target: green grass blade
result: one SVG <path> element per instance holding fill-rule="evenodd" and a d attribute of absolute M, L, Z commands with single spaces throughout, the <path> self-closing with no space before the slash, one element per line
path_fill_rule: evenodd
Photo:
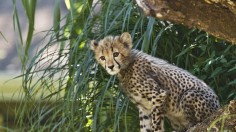
<path fill-rule="evenodd" d="M 24 57 L 24 61 L 26 62 L 28 58 L 28 54 L 32 39 L 34 31 L 35 16 L 35 12 L 37 0 L 22 0 L 22 3 L 26 13 L 28 20 L 28 32 L 25 45 Z"/>
<path fill-rule="evenodd" d="M 2 32 L 0 32 L 0 36 L 8 43 L 7 39 L 5 37 Z"/>
<path fill-rule="evenodd" d="M 25 45 L 24 44 L 22 37 L 22 32 L 19 19 L 18 12 L 16 6 L 16 0 L 12 0 L 13 4 L 13 25 L 15 32 L 17 29 L 19 36 L 21 45 Z"/>
<path fill-rule="evenodd" d="M 53 17 L 53 27 L 56 37 L 57 41 L 59 39 L 60 33 L 60 16 L 61 18 L 60 9 L 60 0 L 55 0 L 54 6 Z"/>

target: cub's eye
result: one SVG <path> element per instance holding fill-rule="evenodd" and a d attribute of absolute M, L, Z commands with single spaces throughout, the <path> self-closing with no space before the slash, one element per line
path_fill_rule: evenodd
<path fill-rule="evenodd" d="M 106 57 L 102 56 L 99 58 L 103 61 L 106 59 L 104 58 Z"/>
<path fill-rule="evenodd" d="M 117 57 L 119 54 L 119 52 L 114 52 L 113 55 L 115 57 Z"/>

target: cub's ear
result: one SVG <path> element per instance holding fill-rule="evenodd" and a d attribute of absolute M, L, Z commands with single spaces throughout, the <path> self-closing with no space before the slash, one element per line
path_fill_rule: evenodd
<path fill-rule="evenodd" d="M 97 40 L 93 40 L 91 41 L 89 47 L 90 45 L 90 49 L 94 51 L 97 47 L 98 46 L 98 42 L 95 41 Z"/>
<path fill-rule="evenodd" d="M 125 33 L 121 34 L 120 39 L 121 43 L 123 43 L 125 47 L 127 47 L 131 49 L 132 47 L 132 40 L 131 35 L 127 32 L 123 32 Z"/>

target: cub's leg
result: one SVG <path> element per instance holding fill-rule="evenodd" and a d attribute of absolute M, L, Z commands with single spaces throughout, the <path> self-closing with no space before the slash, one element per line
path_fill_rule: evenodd
<path fill-rule="evenodd" d="M 155 91 L 154 90 L 150 91 L 145 97 L 145 102 L 148 101 L 151 103 L 151 107 L 147 107 L 147 104 L 143 103 L 139 104 L 138 106 L 139 110 L 140 124 L 141 132 L 164 132 L 164 119 L 163 121 L 164 113 L 164 109 L 166 97 L 167 96 L 166 91 L 162 90 L 163 89 L 159 89 Z"/>
<path fill-rule="evenodd" d="M 147 131 L 151 132 L 151 120 L 150 115 L 151 117 L 151 111 L 144 108 L 139 107 L 139 112 L 140 126 L 140 131 L 143 132 L 149 132 Z"/>
<path fill-rule="evenodd" d="M 197 123 L 201 122 L 208 117 L 220 107 L 219 100 L 218 102 L 218 97 L 215 95 L 211 89 L 207 89 L 197 90 L 192 89 L 185 92 L 181 98 L 180 103 L 180 107 L 183 111 L 186 118 L 189 122 L 190 123 L 185 126 L 187 128 L 192 126 L 196 124 Z"/>
<path fill-rule="evenodd" d="M 164 110 L 166 105 L 165 106 L 167 96 L 167 92 L 166 91 L 162 89 L 158 89 L 158 91 L 153 91 L 152 94 L 152 99 L 151 97 L 152 105 L 151 116 L 152 120 L 151 124 L 152 128 L 152 131 L 155 132 L 164 132 L 164 112 L 165 114 Z"/>

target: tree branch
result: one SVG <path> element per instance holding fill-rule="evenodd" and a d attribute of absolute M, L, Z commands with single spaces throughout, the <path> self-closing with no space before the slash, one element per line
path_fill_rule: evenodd
<path fill-rule="evenodd" d="M 170 21 L 177 24 L 182 24 L 189 27 L 194 27 L 207 32 L 214 36 L 236 44 L 236 0 L 136 0 L 137 4 L 142 8 L 146 15 L 155 17 L 161 20 L 165 20 Z"/>
<path fill-rule="evenodd" d="M 236 100 L 232 100 L 227 106 L 223 107 L 220 109 L 215 113 L 207 119 L 204 121 L 196 125 L 195 126 L 188 129 L 187 132 L 206 132 L 204 131 L 209 130 L 211 132 L 227 131 L 230 131 L 235 132 L 236 130 Z"/>

